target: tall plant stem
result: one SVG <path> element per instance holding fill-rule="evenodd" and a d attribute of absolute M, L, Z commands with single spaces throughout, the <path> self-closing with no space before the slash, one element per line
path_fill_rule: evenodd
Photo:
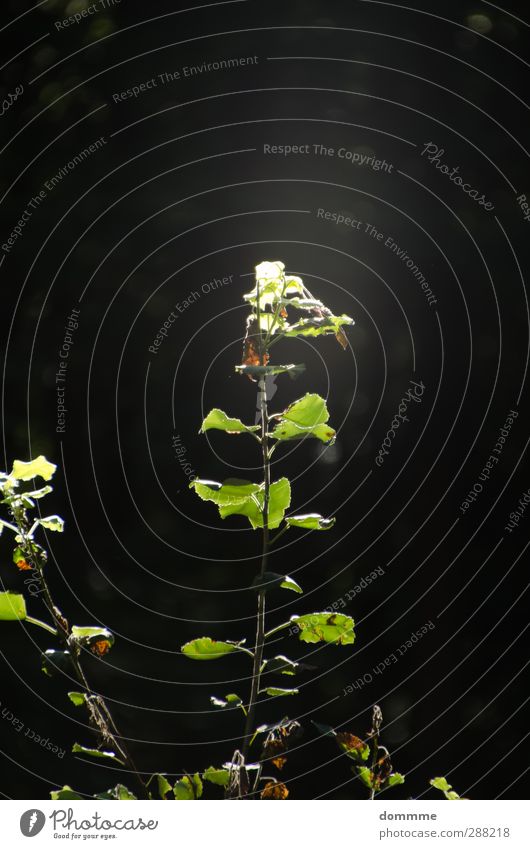
<path fill-rule="evenodd" d="M 257 701 L 258 697 L 264 648 L 265 635 L 266 594 L 265 587 L 258 590 L 256 635 L 250 697 L 245 727 L 243 746 L 243 755 L 246 760 L 254 727 Z M 268 515 L 270 488 L 270 462 L 268 442 L 268 410 L 266 386 L 266 379 L 262 378 L 259 384 L 261 401 L 260 405 L 262 430 L 261 436 L 264 482 L 262 554 L 261 562 L 260 579 L 263 580 L 267 567 L 269 548 L 269 538 Z M 263 363 L 263 353 L 261 358 Z"/>

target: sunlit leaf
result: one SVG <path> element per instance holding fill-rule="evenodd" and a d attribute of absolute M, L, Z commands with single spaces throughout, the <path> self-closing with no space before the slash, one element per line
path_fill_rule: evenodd
<path fill-rule="evenodd" d="M 225 641 L 218 641 L 208 637 L 197 638 L 184 644 L 181 648 L 182 653 L 191 659 L 203 661 L 208 660 L 215 660 L 220 658 L 239 649 L 244 641 L 237 642 Z"/>
<path fill-rule="evenodd" d="M 287 575 L 282 575 L 278 573 L 270 572 L 265 572 L 263 576 L 259 575 L 255 578 L 251 586 L 255 589 L 268 590 L 278 587 L 291 590 L 299 594 L 303 593 L 302 589 L 294 579 Z"/>
<path fill-rule="evenodd" d="M 354 621 L 351 617 L 337 613 L 314 613 L 301 616 L 293 615 L 290 620 L 299 628 L 299 639 L 304 642 L 313 643 L 323 642 L 344 645 L 353 643 L 355 639 L 354 628 Z"/>
<path fill-rule="evenodd" d="M 81 800 L 84 798 L 78 794 L 68 785 L 64 785 L 62 789 L 54 791 L 51 791 L 50 795 L 51 799 L 55 801 L 68 800 Z"/>
<path fill-rule="evenodd" d="M 300 336 L 307 337 L 314 337 L 329 334 L 338 335 L 343 326 L 353 325 L 354 321 L 348 315 L 335 316 L 331 314 L 316 315 L 310 318 L 303 318 L 294 324 L 287 327 L 283 332 L 285 336 L 292 337 Z"/>
<path fill-rule="evenodd" d="M 116 786 L 103 793 L 97 794 L 93 798 L 100 800 L 113 800 L 128 801 L 137 800 L 137 797 L 122 784 L 117 784 Z"/>
<path fill-rule="evenodd" d="M 72 748 L 72 753 L 76 753 L 86 755 L 93 757 L 112 760 L 123 765 L 123 762 L 118 758 L 114 752 L 90 748 L 85 747 L 77 743 L 75 743 Z"/>
<path fill-rule="evenodd" d="M 39 499 L 44 497 L 48 494 L 53 491 L 53 488 L 48 485 L 36 490 L 25 493 L 25 495 L 33 499 Z"/>
<path fill-rule="evenodd" d="M 68 696 L 72 702 L 76 706 L 80 706 L 86 703 L 86 694 L 81 692 L 68 692 Z"/>
<path fill-rule="evenodd" d="M 299 664 L 296 662 L 291 660 L 283 655 L 279 655 L 265 661 L 267 672 L 278 673 L 291 676 L 295 675 Z"/>
<path fill-rule="evenodd" d="M 400 773 L 391 773 L 385 780 L 382 786 L 384 789 L 403 784 L 405 783 L 405 776 Z"/>
<path fill-rule="evenodd" d="M 368 767 L 363 766 L 354 768 L 359 776 L 363 784 L 370 789 L 373 789 L 373 779 L 374 779 L 372 771 Z"/>
<path fill-rule="evenodd" d="M 27 614 L 25 600 L 22 594 L 9 592 L 0 592 L 0 621 L 17 621 L 26 619 Z"/>
<path fill-rule="evenodd" d="M 271 437 L 278 440 L 299 439 L 305 437 L 315 437 L 324 442 L 331 442 L 335 437 L 335 430 L 328 425 L 329 413 L 324 399 L 316 393 L 307 393 L 304 397 L 294 402 L 282 413 L 272 418 L 278 422 L 271 433 Z"/>
<path fill-rule="evenodd" d="M 159 795 L 161 799 L 166 799 L 166 794 L 173 790 L 172 786 L 165 776 L 161 774 L 156 774 L 157 783 L 157 787 Z"/>
<path fill-rule="evenodd" d="M 37 520 L 40 525 L 48 530 L 56 532 L 64 532 L 64 520 L 57 515 L 53 515 Z"/>
<path fill-rule="evenodd" d="M 437 789 L 444 793 L 447 800 L 459 800 L 462 798 L 457 792 L 452 789 L 452 785 L 450 785 L 445 777 L 437 777 L 430 780 L 430 784 Z"/>
<path fill-rule="evenodd" d="M 212 766 L 203 772 L 202 778 L 215 785 L 225 787 L 228 785 L 230 777 L 230 772 L 226 769 L 216 768 Z"/>
<path fill-rule="evenodd" d="M 247 433 L 251 433 L 260 430 L 260 425 L 250 426 L 243 424 L 238 418 L 230 418 L 220 409 L 214 408 L 209 413 L 204 420 L 201 426 L 200 432 L 206 432 L 207 430 L 216 429 L 224 431 L 230 434 Z"/>
<path fill-rule="evenodd" d="M 105 655 L 114 644 L 114 636 L 107 628 L 96 626 L 85 627 L 73 626 L 71 629 L 71 637 L 82 646 L 86 647 L 95 655 L 101 657 Z"/>
<path fill-rule="evenodd" d="M 259 691 L 265 693 L 270 696 L 275 697 L 287 696 L 296 695 L 299 693 L 299 689 L 289 689 L 274 687 L 268 687 L 264 690 Z"/>
<path fill-rule="evenodd" d="M 196 479 L 189 484 L 203 501 L 211 501 L 217 505 L 222 519 L 234 514 L 246 516 L 254 529 L 263 527 L 264 484 L 256 484 L 235 479 L 229 479 L 222 484 L 214 481 Z M 290 484 L 288 478 L 282 478 L 270 485 L 268 511 L 268 525 L 270 529 L 276 529 L 280 524 L 286 510 L 290 503 Z"/>
<path fill-rule="evenodd" d="M 15 460 L 13 466 L 12 475 L 16 480 L 27 481 L 38 476 L 42 477 L 46 481 L 51 479 L 56 470 L 56 466 L 48 461 L 43 455 L 40 455 L 32 461 L 26 462 Z"/>
<path fill-rule="evenodd" d="M 336 521 L 335 517 L 327 519 L 323 518 L 320 514 L 314 513 L 300 515 L 288 517 L 286 517 L 285 521 L 288 527 L 297 527 L 305 529 L 324 531 L 332 528 Z"/>
<path fill-rule="evenodd" d="M 203 787 L 202 780 L 197 772 L 194 776 L 185 776 L 176 782 L 173 789 L 176 800 L 195 800 L 201 798 L 203 791 Z"/>
<path fill-rule="evenodd" d="M 251 366 L 235 365 L 235 372 L 255 378 L 262 378 L 283 373 L 287 373 L 293 379 L 299 376 L 305 369 L 305 364 L 291 364 L 287 365 L 263 366 Z"/>
<path fill-rule="evenodd" d="M 297 594 L 301 594 L 304 592 L 300 586 L 294 579 L 289 576 L 285 576 L 283 580 L 280 585 L 281 588 L 287 589 L 296 592 Z"/>
<path fill-rule="evenodd" d="M 213 696 L 209 698 L 211 702 L 214 706 L 222 708 L 233 707 L 239 707 L 242 705 L 242 701 L 241 697 L 236 694 L 227 694 L 224 699 L 222 699 Z"/>

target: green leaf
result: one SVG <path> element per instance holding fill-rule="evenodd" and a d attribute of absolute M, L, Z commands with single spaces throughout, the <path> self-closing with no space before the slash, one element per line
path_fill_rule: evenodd
<path fill-rule="evenodd" d="M 283 580 L 280 585 L 282 589 L 283 588 L 288 589 L 295 592 L 299 594 L 303 593 L 302 589 L 296 581 L 289 576 L 285 576 Z"/>
<path fill-rule="evenodd" d="M 258 575 L 252 583 L 251 587 L 255 589 L 268 591 L 277 587 L 288 589 L 298 593 L 303 593 L 302 589 L 294 579 L 287 575 L 282 575 L 278 573 L 270 572 L 265 572 L 262 576 Z"/>
<path fill-rule="evenodd" d="M 445 777 L 437 777 L 430 780 L 430 784 L 437 789 L 444 793 L 446 799 L 451 800 L 457 800 L 461 799 L 460 795 L 452 789 L 452 785 L 448 783 Z"/>
<path fill-rule="evenodd" d="M 96 794 L 93 798 L 100 800 L 137 800 L 137 797 L 122 784 L 117 784 L 116 787 L 112 788 L 105 792 L 100 794 Z"/>
<path fill-rule="evenodd" d="M 282 655 L 278 655 L 271 659 L 265 661 L 267 672 L 278 673 L 291 676 L 295 675 L 299 664 Z"/>
<path fill-rule="evenodd" d="M 0 592 L 0 621 L 18 621 L 26 619 L 27 614 L 25 600 L 22 594 L 9 592 Z"/>
<path fill-rule="evenodd" d="M 161 774 L 156 774 L 157 782 L 157 786 L 159 795 L 161 799 L 166 799 L 166 794 L 172 790 L 172 786 L 165 776 Z"/>
<path fill-rule="evenodd" d="M 430 780 L 430 784 L 437 789 L 443 792 L 449 791 L 452 787 L 447 781 L 446 777 L 437 777 Z"/>
<path fill-rule="evenodd" d="M 335 316 L 330 314 L 319 317 L 303 318 L 294 324 L 289 326 L 283 331 L 284 335 L 288 337 L 295 337 L 299 336 L 308 337 L 314 337 L 322 335 L 331 334 L 336 335 L 342 326 L 347 325 L 353 325 L 354 321 L 348 315 Z"/>
<path fill-rule="evenodd" d="M 261 693 L 265 693 L 270 696 L 275 697 L 296 695 L 299 693 L 299 689 L 290 689 L 274 687 L 268 687 L 264 690 L 260 690 Z"/>
<path fill-rule="evenodd" d="M 86 703 L 86 694 L 81 692 L 68 692 L 68 696 L 72 702 L 76 706 L 80 706 Z"/>
<path fill-rule="evenodd" d="M 371 770 L 368 767 L 362 766 L 353 768 L 359 776 L 363 784 L 370 789 L 374 788 L 373 787 L 373 778 Z"/>
<path fill-rule="evenodd" d="M 355 639 L 354 628 L 354 621 L 351 617 L 337 613 L 314 613 L 301 616 L 293 615 L 290 620 L 299 628 L 299 639 L 304 642 L 313 643 L 323 642 L 344 645 L 353 643 Z"/>
<path fill-rule="evenodd" d="M 385 780 L 382 785 L 383 789 L 390 788 L 394 786 L 400 785 L 405 783 L 405 776 L 400 773 L 391 773 Z"/>
<path fill-rule="evenodd" d="M 99 758 L 110 759 L 117 763 L 123 764 L 123 762 L 118 758 L 114 752 L 84 747 L 77 743 L 75 743 L 72 748 L 72 753 L 77 753 Z"/>
<path fill-rule="evenodd" d="M 218 659 L 241 648 L 243 641 L 238 642 L 226 641 L 216 641 L 209 637 L 197 638 L 184 644 L 181 648 L 182 653 L 191 659 L 201 661 Z"/>
<path fill-rule="evenodd" d="M 286 373 L 294 380 L 305 370 L 305 364 L 290 364 L 288 365 L 266 366 L 253 366 L 235 365 L 235 371 L 241 375 L 248 375 L 254 378 L 259 378 Z"/>
<path fill-rule="evenodd" d="M 327 519 L 323 518 L 320 514 L 314 513 L 310 513 L 296 516 L 286 517 L 285 521 L 288 527 L 297 527 L 306 529 L 324 531 L 332 528 L 336 521 L 335 517 Z"/>
<path fill-rule="evenodd" d="M 47 461 L 43 455 L 39 455 L 35 460 L 27 462 L 16 460 L 13 465 L 12 475 L 16 480 L 27 481 L 38 476 L 42 477 L 46 481 L 51 479 L 56 470 L 57 466 Z"/>
<path fill-rule="evenodd" d="M 71 635 L 73 639 L 83 646 L 90 648 L 99 643 L 107 644 L 106 649 L 112 647 L 114 643 L 114 636 L 106 627 L 92 626 L 88 627 L 72 626 L 71 631 Z M 102 650 L 101 654 L 106 653 Z"/>
<path fill-rule="evenodd" d="M 222 708 L 231 707 L 240 707 L 242 704 L 242 699 L 236 694 L 231 693 L 231 694 L 226 695 L 224 700 L 213 696 L 209 698 L 211 702 L 214 706 Z"/>
<path fill-rule="evenodd" d="M 176 800 L 193 800 L 198 799 L 202 796 L 203 790 L 203 785 L 200 777 L 197 772 L 194 776 L 185 776 L 176 782 L 173 789 Z"/>
<path fill-rule="evenodd" d="M 213 408 L 209 413 L 204 420 L 199 431 L 203 433 L 211 429 L 216 429 L 224 431 L 230 434 L 247 433 L 251 433 L 259 430 L 261 425 L 249 426 L 242 423 L 239 419 L 228 417 L 226 413 L 219 409 Z"/>
<path fill-rule="evenodd" d="M 292 403 L 283 413 L 275 415 L 270 419 L 280 419 L 271 434 L 272 438 L 279 440 L 297 439 L 305 437 L 315 437 L 326 443 L 334 440 L 336 434 L 333 428 L 326 424 L 329 418 L 329 413 L 324 399 L 316 393 L 307 393 L 304 397 Z"/>
<path fill-rule="evenodd" d="M 58 532 L 64 532 L 64 520 L 57 515 L 53 515 L 37 520 L 40 525 L 45 528 L 51 531 Z"/>
<path fill-rule="evenodd" d="M 210 782 L 215 785 L 226 787 L 229 782 L 230 774 L 229 770 L 217 768 L 211 766 L 206 769 L 202 776 L 203 779 Z"/>
<path fill-rule="evenodd" d="M 222 484 L 214 481 L 196 479 L 189 484 L 203 501 L 211 501 L 218 506 L 220 515 L 223 519 L 230 515 L 236 514 L 246 516 L 254 529 L 263 527 L 264 485 L 234 479 L 229 479 Z M 269 492 L 268 523 L 270 529 L 277 528 L 282 521 L 285 511 L 290 503 L 290 484 L 288 478 L 283 478 L 271 484 Z"/>
<path fill-rule="evenodd" d="M 31 491 L 24 494 L 33 499 L 39 499 L 44 497 L 48 494 L 53 491 L 52 487 L 47 485 L 47 486 L 41 488 L 37 490 Z"/>
<path fill-rule="evenodd" d="M 62 789 L 54 791 L 51 791 L 50 795 L 51 799 L 55 801 L 66 800 L 82 800 L 83 797 L 79 795 L 68 785 L 64 785 Z"/>
<path fill-rule="evenodd" d="M 316 299 L 295 296 L 282 299 L 281 302 L 284 306 L 302 310 L 306 310 L 323 309 L 324 307 L 323 303 Z"/>

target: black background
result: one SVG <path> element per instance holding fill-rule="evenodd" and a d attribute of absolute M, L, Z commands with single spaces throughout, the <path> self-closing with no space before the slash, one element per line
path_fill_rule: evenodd
<path fill-rule="evenodd" d="M 385 573 L 343 608 L 357 623 L 354 646 L 321 648 L 284 637 L 273 648 L 314 666 L 299 675 L 300 696 L 261 704 L 258 719 L 300 718 L 306 732 L 283 770 L 292 798 L 361 798 L 365 793 L 330 740 L 318 738 L 311 719 L 363 735 L 369 730 L 371 705 L 380 703 L 385 719 L 383 738 L 406 782 L 392 798 L 420 797 L 433 775 L 447 775 L 455 788 L 473 798 L 524 798 L 523 725 L 527 519 L 507 533 L 508 516 L 528 488 L 525 405 L 529 323 L 526 298 L 510 241 L 524 275 L 529 230 L 515 196 L 529 191 L 526 153 L 528 28 L 523 4 L 423 3 L 413 10 L 363 2 L 226 3 L 176 14 L 175 3 L 127 1 L 58 32 L 54 24 L 75 8 L 51 0 L 3 29 L 3 61 L 13 58 L 2 72 L 3 97 L 22 82 L 25 92 L 2 119 L 2 244 L 34 194 L 79 152 L 102 135 L 108 143 L 63 179 L 34 214 L 1 266 L 4 465 L 42 453 L 59 466 L 44 512 L 65 516 L 65 535 L 48 534 L 49 582 L 57 602 L 73 624 L 106 624 L 116 636 L 115 648 L 102 660 L 86 656 L 89 680 L 107 699 L 143 773 L 183 774 L 224 762 L 241 742 L 243 716 L 210 708 L 209 696 L 248 692 L 249 662 L 243 655 L 212 664 L 192 663 L 178 653 L 183 642 L 197 636 L 253 641 L 255 597 L 247 588 L 258 570 L 259 535 L 235 517 L 224 522 L 192 494 L 171 442 L 178 433 L 192 469 L 203 478 L 260 477 L 258 446 L 248 438 L 197 434 L 203 416 L 215 405 L 250 422 L 255 416 L 256 386 L 236 375 L 246 312 L 242 300 L 258 261 L 279 259 L 334 311 L 355 317 L 346 353 L 332 339 L 282 342 L 274 351 L 275 362 L 306 362 L 297 384 L 279 377 L 272 407 L 278 410 L 308 390 L 325 394 L 339 436 L 333 450 L 307 443 L 276 453 L 273 474 L 291 477 L 294 509 L 338 516 L 330 534 L 284 536 L 272 558 L 271 569 L 292 574 L 305 588 L 303 597 L 280 591 L 269 595 L 268 625 L 334 604 L 377 566 Z M 87 795 L 117 783 L 118 769 L 77 759 L 69 751 L 73 742 L 91 744 L 84 714 L 66 699 L 70 683 L 41 675 L 38 652 L 53 645 L 42 631 L 3 623 L 0 706 L 67 751 L 62 760 L 1 721 L 2 793 L 11 798 L 42 798 L 66 782 Z M 188 65 L 256 54 L 257 64 L 184 78 L 116 104 L 113 94 Z M 373 154 L 394 164 L 390 174 L 333 157 L 264 155 L 263 144 L 318 144 Z M 55 381 L 65 324 L 73 306 L 82 310 L 67 371 L 67 432 L 56 434 Z M 489 457 L 510 409 L 520 411 L 493 474 L 476 503 L 463 515 L 460 506 Z M 488 213 L 420 156 L 427 141 L 444 149 L 444 159 L 494 204 Z M 380 469 L 373 461 L 412 378 L 426 386 Z M 368 221 L 406 250 L 431 284 L 438 303 L 432 308 L 405 263 L 364 231 Z M 343 696 L 346 686 L 368 674 L 429 620 L 436 626 L 381 676 Z M 155 356 L 147 350 L 170 311 L 194 290 L 201 295 L 179 318 Z M 6 532 L 0 541 L 2 588 L 21 589 Z M 360 231 L 316 218 L 319 207 L 362 220 Z M 4 24 L 31 8 L 30 3 L 6 2 Z M 202 284 L 231 275 L 231 283 L 204 293 Z M 485 33 L 474 31 L 469 15 L 486 16 Z M 38 602 L 30 601 L 33 616 L 45 615 Z"/>

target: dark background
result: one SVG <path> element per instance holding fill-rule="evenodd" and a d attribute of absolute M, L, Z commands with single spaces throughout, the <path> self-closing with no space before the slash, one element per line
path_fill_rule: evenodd
<path fill-rule="evenodd" d="M 53 24 L 84 5 L 51 1 L 25 15 L 31 3 L 3 2 L 4 39 L 2 71 L 2 98 L 22 82 L 25 92 L 2 118 L 2 244 L 34 194 L 78 152 L 103 135 L 106 145 L 65 177 L 35 213 L 1 267 L 4 465 L 42 453 L 60 467 L 43 510 L 65 516 L 65 535 L 48 535 L 48 578 L 57 602 L 72 624 L 106 624 L 116 636 L 115 648 L 101 661 L 87 655 L 85 668 L 94 688 L 105 696 L 142 772 L 188 773 L 229 759 L 241 740 L 243 716 L 210 708 L 209 696 L 249 692 L 249 658 L 195 665 L 179 654 L 179 646 L 195 636 L 254 640 L 255 595 L 247 589 L 258 569 L 259 536 L 236 517 L 221 523 L 216 510 L 194 497 L 171 444 L 178 433 L 193 471 L 204 478 L 259 477 L 257 445 L 250 439 L 197 434 L 202 417 L 213 405 L 253 422 L 257 387 L 236 374 L 246 313 L 241 299 L 258 261 L 279 259 L 334 311 L 355 317 L 346 353 L 331 339 L 283 342 L 274 351 L 275 362 L 306 362 L 297 384 L 279 377 L 272 407 L 278 410 L 307 391 L 325 393 L 339 437 L 333 449 L 307 443 L 276 453 L 273 473 L 293 480 L 293 509 L 338 516 L 332 533 L 284 536 L 270 567 L 293 575 L 306 590 L 302 597 L 279 591 L 269 596 L 268 626 L 344 599 L 357 624 L 355 646 L 306 646 L 294 637 L 279 639 L 273 648 L 314 667 L 299 674 L 299 697 L 265 702 L 259 709 L 259 722 L 298 717 L 306 732 L 283 770 L 292 798 L 361 798 L 364 794 L 330 739 L 318 739 L 312 719 L 365 735 L 375 701 L 386 717 L 383 738 L 406 782 L 392 798 L 420 797 L 433 775 L 446 775 L 457 790 L 474 798 L 524 798 L 525 610 L 527 519 L 511 534 L 504 527 L 528 485 L 525 418 L 528 308 L 513 250 L 524 274 L 529 230 L 515 197 L 530 190 L 526 155 L 528 27 L 523 3 L 422 3 L 417 12 L 364 2 L 227 3 L 177 14 L 174 2 L 141 3 L 129 0 L 58 32 Z M 69 755 L 73 741 L 91 745 L 84 714 L 66 699 L 71 683 L 41 674 L 39 653 L 54 644 L 34 628 L 2 624 L 1 707 L 68 752 L 61 760 L 1 720 L 2 793 L 10 798 L 43 798 L 64 782 L 89 795 L 117 783 L 118 770 Z M 438 297 L 433 309 L 403 261 L 365 233 L 316 219 L 319 207 L 372 223 L 411 255 Z M 164 72 L 221 59 L 258 55 L 258 64 L 182 79 L 116 104 L 111 96 Z M 324 144 L 372 154 L 393 164 L 391 174 L 321 156 L 264 156 L 262 144 Z M 66 320 L 74 306 L 82 311 L 68 365 L 66 433 L 56 434 L 55 379 Z M 419 154 L 429 140 L 445 150 L 444 158 L 495 204 L 493 213 L 478 206 Z M 520 411 L 490 482 L 465 516 L 459 508 L 491 453 L 510 408 Z M 411 378 L 425 383 L 422 403 L 413 405 L 381 469 L 373 462 Z M 428 620 L 437 626 L 382 675 L 345 696 L 344 688 L 368 674 Z M 147 350 L 170 311 L 194 289 L 201 295 L 177 320 L 155 357 Z M 2 588 L 21 589 L 6 532 L 0 541 Z M 348 602 L 345 594 L 380 565 L 385 574 Z M 231 275 L 232 283 L 205 293 L 202 284 Z M 30 614 L 45 615 L 38 601 L 29 601 Z"/>

